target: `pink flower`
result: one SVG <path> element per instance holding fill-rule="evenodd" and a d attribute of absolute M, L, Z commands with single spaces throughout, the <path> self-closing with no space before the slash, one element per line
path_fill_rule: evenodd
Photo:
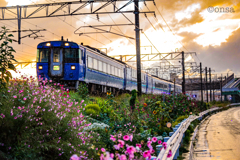
<path fill-rule="evenodd" d="M 129 139 L 129 137 L 130 136 L 127 135 L 123 136 L 123 139 L 126 141 L 130 140 Z"/>
<path fill-rule="evenodd" d="M 134 135 L 130 134 L 129 138 L 132 143 L 133 136 Z"/>
<path fill-rule="evenodd" d="M 22 93 L 23 91 L 24 90 L 19 90 L 19 93 Z"/>
<path fill-rule="evenodd" d="M 170 149 L 169 152 L 167 156 L 167 158 L 170 158 L 172 155 L 172 151 Z"/>
<path fill-rule="evenodd" d="M 17 96 L 13 96 L 13 98 L 17 98 Z"/>
<path fill-rule="evenodd" d="M 112 146 L 117 150 L 121 149 L 120 148 L 120 144 Z"/>
<path fill-rule="evenodd" d="M 157 142 L 157 138 L 155 137 L 153 137 L 152 140 L 153 142 Z"/>
<path fill-rule="evenodd" d="M 14 119 L 17 119 L 17 117 L 14 117 Z"/>
<path fill-rule="evenodd" d="M 143 151 L 143 157 L 146 158 L 152 155 L 150 153 L 149 151 L 145 151 L 144 153 Z"/>
<path fill-rule="evenodd" d="M 136 144 L 136 148 L 137 147 L 141 148 L 141 144 Z"/>
<path fill-rule="evenodd" d="M 158 144 L 162 144 L 162 141 L 160 140 L 159 139 Z"/>
<path fill-rule="evenodd" d="M 23 100 L 25 101 L 27 98 L 24 97 Z"/>
<path fill-rule="evenodd" d="M 121 148 L 124 147 L 125 142 L 122 140 L 118 140 L 119 143 Z"/>
<path fill-rule="evenodd" d="M 101 151 L 103 152 L 107 151 L 103 148 L 101 148 Z"/>
<path fill-rule="evenodd" d="M 70 160 L 79 160 L 78 156 L 75 154 L 71 156 Z"/>
<path fill-rule="evenodd" d="M 111 135 L 110 140 L 112 140 L 114 143 L 116 140 L 116 138 L 115 137 Z"/>
<path fill-rule="evenodd" d="M 127 148 L 127 152 L 130 154 L 134 154 L 135 151 L 136 153 L 136 149 L 132 146 L 128 146 Z"/>
<path fill-rule="evenodd" d="M 114 154 L 112 152 L 110 155 L 111 158 L 114 158 Z"/>
<path fill-rule="evenodd" d="M 164 148 L 165 150 L 167 147 L 167 143 L 165 142 L 163 142 L 162 145 Z"/>
<path fill-rule="evenodd" d="M 120 158 L 120 160 L 127 160 L 127 159 L 126 155 L 121 155 Z"/>

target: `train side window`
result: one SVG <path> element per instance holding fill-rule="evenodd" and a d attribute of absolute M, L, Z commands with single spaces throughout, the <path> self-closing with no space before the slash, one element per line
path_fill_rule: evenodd
<path fill-rule="evenodd" d="M 115 76 L 118 76 L 118 68 L 115 67 Z"/>
<path fill-rule="evenodd" d="M 82 50 L 80 48 L 79 50 L 78 54 L 79 52 L 78 58 L 79 56 L 79 62 L 81 62 L 82 58 Z"/>
<path fill-rule="evenodd" d="M 118 69 L 118 77 L 121 77 L 120 69 Z"/>
<path fill-rule="evenodd" d="M 98 60 L 97 59 L 93 59 L 93 69 L 97 70 L 98 68 Z"/>
<path fill-rule="evenodd" d="M 111 68 L 110 64 L 107 64 L 107 73 L 110 74 L 111 74 Z"/>
<path fill-rule="evenodd" d="M 103 66 L 102 61 L 97 61 L 99 62 L 98 66 L 99 64 L 98 69 L 99 71 L 103 71 Z"/>
<path fill-rule="evenodd" d="M 107 64 L 103 62 L 103 72 L 106 73 L 107 73 L 107 68 L 106 69 L 107 66 L 105 65 Z"/>
<path fill-rule="evenodd" d="M 92 62 L 93 62 L 92 58 L 88 56 L 88 68 L 93 68 Z"/>
<path fill-rule="evenodd" d="M 111 74 L 114 75 L 114 66 L 111 66 Z"/>

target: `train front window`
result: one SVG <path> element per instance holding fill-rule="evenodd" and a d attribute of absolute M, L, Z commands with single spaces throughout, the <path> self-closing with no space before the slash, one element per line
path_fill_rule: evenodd
<path fill-rule="evenodd" d="M 60 60 L 60 49 L 56 48 L 54 49 L 53 50 L 53 62 L 59 62 Z"/>
<path fill-rule="evenodd" d="M 64 51 L 65 55 L 64 53 L 65 57 L 65 63 L 79 63 L 79 61 L 81 57 L 81 51 L 82 50 L 78 49 L 65 48 Z"/>
<path fill-rule="evenodd" d="M 37 62 L 48 62 L 48 58 L 50 51 L 50 49 L 38 49 L 37 54 Z"/>

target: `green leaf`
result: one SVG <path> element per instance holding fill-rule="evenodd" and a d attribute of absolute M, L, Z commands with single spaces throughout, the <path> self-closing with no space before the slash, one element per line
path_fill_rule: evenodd
<path fill-rule="evenodd" d="M 12 39 L 8 39 L 8 41 L 12 43 Z"/>
<path fill-rule="evenodd" d="M 8 37 L 15 37 L 11 34 L 9 34 Z"/>

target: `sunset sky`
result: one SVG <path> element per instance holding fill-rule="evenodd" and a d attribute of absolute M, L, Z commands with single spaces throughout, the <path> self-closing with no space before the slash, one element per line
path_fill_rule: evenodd
<path fill-rule="evenodd" d="M 196 52 L 198 54 L 194 58 L 197 63 L 202 62 L 203 66 L 210 67 L 216 71 L 225 73 L 231 69 L 235 74 L 240 75 L 240 25 L 240 0 L 178 0 L 155 0 L 157 7 L 173 32 L 171 32 L 152 2 L 146 2 L 147 6 L 140 2 L 140 9 L 143 11 L 148 11 L 147 7 L 152 11 L 156 11 L 156 18 L 149 13 L 147 16 L 153 26 L 153 28 L 143 13 L 140 17 L 140 27 L 155 46 L 159 52 L 163 53 L 175 51 L 175 50 Z M 13 46 L 16 50 L 15 58 L 20 61 L 35 61 L 37 44 L 43 41 L 60 40 L 61 36 L 71 41 L 77 42 L 78 44 L 82 43 L 98 48 L 107 48 L 110 55 L 129 54 L 135 54 L 135 41 L 122 37 L 110 34 L 90 34 L 90 38 L 86 36 L 80 36 L 73 33 L 78 27 L 89 25 L 96 25 L 120 23 L 130 23 L 122 14 L 113 14 L 109 15 L 99 15 L 100 21 L 97 20 L 96 15 L 82 16 L 73 16 L 53 18 L 29 19 L 22 21 L 22 29 L 47 29 L 41 33 L 42 37 L 38 39 L 28 38 L 23 38 L 21 46 L 14 42 Z M 9 6 L 35 4 L 71 1 L 68 0 L 0 0 L 0 7 Z M 113 27 L 111 31 L 121 34 L 125 34 L 126 36 L 135 37 L 134 26 L 125 26 L 121 27 Z M 207 8 L 211 6 L 216 7 L 232 8 L 233 13 L 210 13 Z M 5 25 L 11 30 L 17 30 L 17 20 L 7 21 L 0 21 L 0 27 Z M 152 45 L 145 36 L 141 33 L 141 46 L 147 46 Z M 125 14 L 133 23 L 134 21 L 134 14 Z M 82 28 L 79 32 L 87 32 L 92 30 Z M 130 5 L 126 10 L 132 10 L 134 6 Z M 105 11 L 110 11 L 113 6 L 109 6 Z M 66 8 L 58 12 L 63 13 L 68 9 Z M 108 26 L 102 29 L 110 30 Z M 152 52 L 157 53 L 154 47 Z M 16 40 L 18 34 L 14 34 Z M 118 3 L 120 6 L 125 3 Z M 22 33 L 23 37 L 26 33 Z M 44 10 L 40 12 L 46 12 Z M 9 14 L 8 16 L 13 16 Z"/>

